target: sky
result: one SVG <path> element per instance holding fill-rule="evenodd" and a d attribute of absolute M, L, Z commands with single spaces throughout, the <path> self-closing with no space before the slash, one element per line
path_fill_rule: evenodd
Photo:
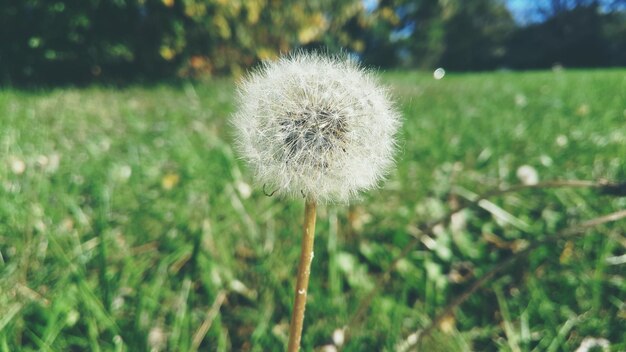
<path fill-rule="evenodd" d="M 505 3 L 516 21 L 521 24 L 526 24 L 543 21 L 537 11 L 533 11 L 537 5 L 548 4 L 548 0 L 501 0 Z M 373 11 L 376 7 L 378 3 L 378 0 L 362 0 L 365 7 L 368 11 Z M 600 1 L 601 7 L 599 8 L 607 10 L 611 1 Z M 618 9 L 626 10 L 626 0 L 623 0 L 620 5 L 616 5 Z"/>
<path fill-rule="evenodd" d="M 522 22 L 526 16 L 530 8 L 531 4 L 536 1 L 530 0 L 505 0 L 505 2 L 509 8 L 516 20 Z M 374 10 L 377 6 L 378 0 L 363 0 L 363 4 L 368 11 Z"/>
<path fill-rule="evenodd" d="M 531 22 L 538 22 L 544 20 L 535 10 L 537 5 L 548 5 L 549 1 L 547 0 L 504 0 L 516 21 L 523 24 Z M 599 4 L 600 11 L 620 10 L 622 11 L 626 10 L 626 0 L 619 2 L 607 0 L 600 0 Z"/>
<path fill-rule="evenodd" d="M 546 0 L 504 0 L 516 21 L 520 23 L 524 23 L 528 22 L 529 17 L 529 13 L 533 6 L 539 2 Z M 374 10 L 377 6 L 378 0 L 363 0 L 363 4 L 368 11 Z"/>
<path fill-rule="evenodd" d="M 525 16 L 529 9 L 530 1 L 526 0 L 507 0 L 506 3 L 514 17 L 517 21 L 521 21 Z"/>

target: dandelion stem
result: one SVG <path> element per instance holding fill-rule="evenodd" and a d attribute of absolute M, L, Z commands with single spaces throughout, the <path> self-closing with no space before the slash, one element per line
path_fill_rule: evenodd
<path fill-rule="evenodd" d="M 311 263 L 313 259 L 313 248 L 315 231 L 316 213 L 316 202 L 307 198 L 305 209 L 305 215 L 302 242 L 300 260 L 298 268 L 297 281 L 295 291 L 295 299 L 289 331 L 289 335 L 288 352 L 295 352 L 299 350 L 302 332 L 307 294 L 310 273 Z"/>

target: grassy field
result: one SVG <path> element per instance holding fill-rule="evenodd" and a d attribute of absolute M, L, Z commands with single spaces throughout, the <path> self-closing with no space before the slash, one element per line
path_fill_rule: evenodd
<path fill-rule="evenodd" d="M 493 197 L 463 211 L 425 237 L 390 269 L 394 260 L 428 224 L 487 190 L 519 183 L 517 172 L 522 165 L 532 166 L 541 180 L 626 180 L 626 70 L 512 73 L 450 74 L 440 81 L 425 73 L 389 72 L 381 77 L 392 89 L 404 118 L 397 166 L 382 189 L 370 193 L 350 206 L 332 205 L 320 208 L 303 343 L 303 351 L 391 351 L 409 349 L 417 333 L 482 276 L 516 254 L 520 259 L 483 284 L 420 340 L 424 351 L 574 351 L 588 337 L 598 338 L 615 351 L 626 351 L 626 221 L 592 227 L 533 246 L 570 226 L 626 208 L 626 198 L 586 188 L 529 189 Z M 265 196 L 233 151 L 228 117 L 233 110 L 234 84 L 226 79 L 202 83 L 140 87 L 0 91 L 0 351 L 280 351 L 286 346 L 304 202 Z M 353 320 L 340 348 L 335 347 L 349 321 Z M 364 314 L 354 317 L 360 305 Z M 365 299 L 376 288 L 372 301 Z"/>

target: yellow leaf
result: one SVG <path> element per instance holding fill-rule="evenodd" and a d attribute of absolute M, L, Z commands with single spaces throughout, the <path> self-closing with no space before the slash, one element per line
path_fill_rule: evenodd
<path fill-rule="evenodd" d="M 328 24 L 324 16 L 320 13 L 316 13 L 311 17 L 309 21 L 309 25 L 301 29 L 298 33 L 298 39 L 301 44 L 306 44 L 319 39 L 325 30 Z"/>
<path fill-rule="evenodd" d="M 162 3 L 167 7 L 171 7 L 169 8 L 173 7 L 175 0 L 162 0 Z"/>
<path fill-rule="evenodd" d="M 308 27 L 301 29 L 298 33 L 298 39 L 301 44 L 306 44 L 311 42 L 315 38 L 317 30 L 313 27 Z"/>
<path fill-rule="evenodd" d="M 365 48 L 365 45 L 363 41 L 361 40 L 357 40 L 353 42 L 352 46 L 354 50 L 358 52 L 362 52 Z"/>
<path fill-rule="evenodd" d="M 271 49 L 264 47 L 257 49 L 256 53 L 258 58 L 262 60 L 273 59 L 277 57 L 276 52 Z"/>
<path fill-rule="evenodd" d="M 261 9 L 258 3 L 256 2 L 251 1 L 247 3 L 247 20 L 249 24 L 255 24 L 258 22 L 260 15 Z"/>
<path fill-rule="evenodd" d="M 388 7 L 384 7 L 380 12 L 380 16 L 391 24 L 393 25 L 397 25 L 399 23 L 399 19 L 393 9 L 392 9 Z"/>
<path fill-rule="evenodd" d="M 215 25 L 217 26 L 221 37 L 225 39 L 229 39 L 231 35 L 231 30 L 229 25 L 226 19 L 222 16 L 215 16 L 213 20 Z"/>
<path fill-rule="evenodd" d="M 202 17 L 202 16 L 206 15 L 207 9 L 205 4 L 203 3 L 199 3 L 191 2 L 193 3 L 189 3 L 185 4 L 185 14 L 187 17 L 194 18 Z"/>
<path fill-rule="evenodd" d="M 571 241 L 567 241 L 563 250 L 560 256 L 559 260 L 561 264 L 565 264 L 565 263 L 569 262 L 573 254 L 574 249 L 574 245 Z"/>
<path fill-rule="evenodd" d="M 174 50 L 167 46 L 161 46 L 160 50 L 160 54 L 164 59 L 168 61 L 172 60 L 175 56 L 176 54 Z"/>
<path fill-rule="evenodd" d="M 180 179 L 180 175 L 173 173 L 168 173 L 162 178 L 161 183 L 162 188 L 166 190 L 170 190 L 177 185 Z"/>
<path fill-rule="evenodd" d="M 444 332 L 449 334 L 453 332 L 455 328 L 456 323 L 455 318 L 452 314 L 448 314 L 442 318 L 439 324 L 440 329 Z"/>
<path fill-rule="evenodd" d="M 311 22 L 316 26 L 321 29 L 326 27 L 327 23 L 325 16 L 321 13 L 315 13 L 311 18 L 312 21 Z"/>

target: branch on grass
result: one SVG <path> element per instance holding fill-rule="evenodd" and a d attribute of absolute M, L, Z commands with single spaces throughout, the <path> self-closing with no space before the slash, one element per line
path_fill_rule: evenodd
<path fill-rule="evenodd" d="M 217 295 L 212 305 L 206 314 L 206 318 L 205 319 L 195 332 L 192 339 L 192 344 L 191 351 L 198 351 L 201 344 L 209 330 L 213 322 L 219 313 L 221 307 L 227 297 L 227 292 L 222 290 Z"/>
<path fill-rule="evenodd" d="M 490 270 L 477 280 L 462 293 L 453 300 L 432 320 L 430 324 L 423 329 L 409 336 L 402 346 L 408 348 L 417 345 L 423 338 L 427 336 L 448 316 L 452 315 L 454 310 L 472 296 L 471 295 L 506 269 L 519 260 L 525 257 L 535 249 L 544 244 L 575 235 L 584 233 L 588 229 L 604 224 L 617 221 L 626 218 L 626 210 L 622 210 L 578 224 L 574 225 L 556 233 L 556 234 L 533 242 L 526 248 L 514 254 Z"/>
<path fill-rule="evenodd" d="M 437 220 L 424 226 L 415 226 L 417 233 L 411 241 L 405 245 L 399 255 L 394 258 L 383 274 L 379 276 L 373 289 L 361 300 L 357 309 L 348 322 L 345 328 L 346 336 L 348 340 L 350 331 L 354 329 L 363 316 L 370 305 L 373 299 L 385 285 L 384 284 L 388 281 L 396 267 L 398 262 L 407 256 L 427 236 L 434 236 L 433 230 L 438 226 L 447 223 L 451 217 L 465 209 L 479 206 L 480 202 L 486 199 L 510 193 L 527 190 L 533 190 L 553 188 L 584 188 L 597 189 L 601 193 L 610 195 L 621 196 L 626 195 L 626 182 L 591 181 L 585 180 L 556 180 L 541 182 L 536 184 L 528 185 L 523 184 L 515 185 L 505 188 L 497 188 L 486 192 L 478 196 L 471 197 L 469 202 L 462 205 L 452 210 Z"/>

